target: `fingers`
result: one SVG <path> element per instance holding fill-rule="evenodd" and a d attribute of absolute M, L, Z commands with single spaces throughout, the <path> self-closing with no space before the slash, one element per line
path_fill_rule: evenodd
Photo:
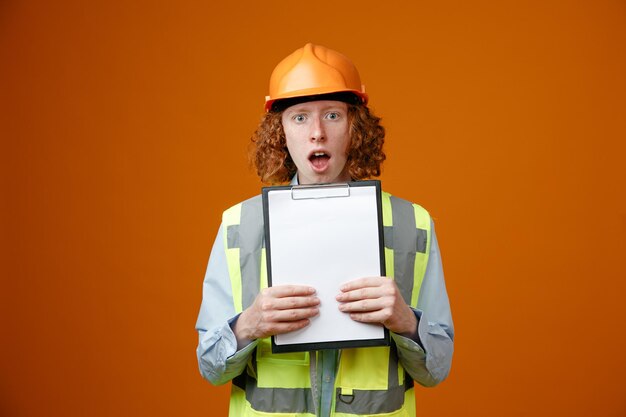
<path fill-rule="evenodd" d="M 280 285 L 278 286 L 270 287 L 261 291 L 266 295 L 278 298 L 300 296 L 307 296 L 311 295 L 315 293 L 315 289 L 311 287 L 302 285 Z"/>
<path fill-rule="evenodd" d="M 367 299 L 371 299 L 378 298 L 382 296 L 388 295 L 386 291 L 381 291 L 381 287 L 366 287 L 340 293 L 336 296 L 336 300 L 340 302 L 347 302 L 360 300 Z"/>
<path fill-rule="evenodd" d="M 355 321 L 366 323 L 384 323 L 389 320 L 390 316 L 387 312 L 383 310 L 378 311 L 363 313 L 350 313 L 350 318 Z"/>
<path fill-rule="evenodd" d="M 310 324 L 310 319 L 319 314 L 319 308 L 316 306 L 305 308 L 290 308 L 281 310 L 273 308 L 269 309 L 262 309 L 257 316 L 257 329 L 258 337 L 267 337 L 273 335 L 291 332 L 305 327 Z"/>
<path fill-rule="evenodd" d="M 341 291 L 345 292 L 366 287 L 376 287 L 381 285 L 385 283 L 385 281 L 390 280 L 389 278 L 385 277 L 365 277 L 361 278 L 355 279 L 345 283 L 340 288 Z"/>
<path fill-rule="evenodd" d="M 308 297 L 295 297 L 273 298 L 264 301 L 261 306 L 261 309 L 265 311 L 272 310 L 284 310 L 305 308 L 309 307 L 318 306 L 320 303 L 320 298 L 313 296 Z"/>
<path fill-rule="evenodd" d="M 320 304 L 319 298 L 313 295 L 315 291 L 313 288 L 305 286 L 286 285 L 263 289 L 258 297 L 261 310 L 265 312 L 276 310 L 284 310 L 299 309 L 317 306 Z"/>
<path fill-rule="evenodd" d="M 262 312 L 262 317 L 264 321 L 270 323 L 289 322 L 298 321 L 311 318 L 319 314 L 319 307 L 311 307 L 309 308 L 292 309 L 282 310 L 276 310 L 266 311 Z"/>
<path fill-rule="evenodd" d="M 393 305 L 395 293 L 395 285 L 392 279 L 384 277 L 366 277 L 350 281 L 340 287 L 341 293 L 336 296 L 336 300 L 340 302 L 339 311 L 350 313 L 356 313 L 373 312 L 392 307 Z M 374 319 L 379 317 L 377 315 Z"/>
<path fill-rule="evenodd" d="M 395 295 L 397 288 L 393 280 L 386 277 L 367 277 L 365 278 L 361 278 L 348 282 L 340 287 L 341 293 L 336 296 L 336 300 L 342 302 L 346 302 L 367 299 L 371 299 Z"/>
<path fill-rule="evenodd" d="M 403 310 L 402 305 L 391 297 L 384 297 L 377 299 L 368 299 L 340 304 L 339 310 L 348 314 L 352 320 L 365 323 L 378 323 L 383 325 L 390 330 L 395 331 L 411 328 L 411 324 L 404 318 L 407 314 L 402 314 Z M 410 311 L 405 305 L 404 310 Z"/>
<path fill-rule="evenodd" d="M 241 327 L 253 336 L 249 339 L 266 337 L 298 330 L 310 324 L 310 319 L 319 314 L 320 299 L 314 295 L 315 290 L 309 286 L 291 285 L 285 285 L 262 289 L 257 296 L 253 305 L 245 312 L 245 319 Z"/>
<path fill-rule="evenodd" d="M 415 325 L 407 318 L 409 314 L 414 318 L 413 314 L 404 301 L 394 281 L 386 277 L 366 277 L 351 281 L 341 286 L 341 293 L 336 296 L 336 300 L 339 301 L 339 310 L 350 315 L 351 319 L 359 322 L 370 323 L 380 323 L 392 331 L 405 331 L 404 329 L 414 329 Z"/>
<path fill-rule="evenodd" d="M 281 334 L 292 332 L 303 328 L 310 324 L 310 320 L 306 319 L 297 321 L 285 322 L 274 323 L 268 333 L 272 335 Z"/>
<path fill-rule="evenodd" d="M 350 313 L 360 313 L 380 311 L 386 309 L 391 309 L 393 306 L 393 299 L 385 297 L 386 298 L 363 299 L 356 301 L 346 302 L 339 304 L 339 310 L 343 312 Z"/>

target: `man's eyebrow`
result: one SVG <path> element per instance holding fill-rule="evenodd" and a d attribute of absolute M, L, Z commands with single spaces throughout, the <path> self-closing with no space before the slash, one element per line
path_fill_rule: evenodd
<path fill-rule="evenodd" d="M 289 114 L 292 113 L 298 113 L 307 112 L 311 110 L 308 107 L 304 106 L 300 108 L 292 108 L 285 110 L 285 113 Z"/>
<path fill-rule="evenodd" d="M 343 107 L 339 104 L 327 104 L 329 105 L 321 106 L 322 109 L 335 108 L 341 108 Z"/>

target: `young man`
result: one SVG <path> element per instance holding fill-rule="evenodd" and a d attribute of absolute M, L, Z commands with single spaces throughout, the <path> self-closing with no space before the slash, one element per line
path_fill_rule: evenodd
<path fill-rule="evenodd" d="M 312 287 L 293 285 L 268 287 L 264 264 L 263 221 L 259 195 L 226 211 L 212 251 L 203 286 L 203 299 L 196 327 L 199 333 L 197 353 L 201 374 L 215 385 L 233 381 L 229 416 L 346 416 L 365 415 L 404 416 L 415 415 L 414 380 L 425 386 L 434 386 L 448 375 L 453 349 L 453 327 L 434 227 L 428 213 L 419 206 L 383 193 L 383 219 L 387 277 L 365 277 L 343 284 L 337 292 L 338 309 L 357 321 L 382 324 L 391 331 L 391 346 L 279 354 L 271 354 L 270 336 L 303 328 L 318 314 L 319 301 Z M 343 182 L 377 176 L 385 156 L 382 150 L 384 130 L 367 106 L 367 98 L 356 68 L 345 56 L 321 46 L 307 44 L 280 62 L 270 78 L 270 94 L 266 99 L 266 114 L 252 138 L 255 148 L 254 161 L 259 175 L 264 182 L 302 184 Z"/>

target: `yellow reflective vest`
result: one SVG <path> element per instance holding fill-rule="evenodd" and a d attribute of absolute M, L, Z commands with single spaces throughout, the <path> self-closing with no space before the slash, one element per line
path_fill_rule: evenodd
<path fill-rule="evenodd" d="M 258 340 L 257 347 L 249 360 L 245 371 L 233 380 L 229 415 L 233 417 L 248 416 L 271 416 L 315 417 L 315 393 L 311 383 L 318 353 L 301 352 L 272 354 L 270 338 Z M 361 416 L 415 416 L 415 403 L 412 377 L 407 374 L 399 361 L 395 346 L 392 341 L 391 346 L 341 349 L 336 380 L 332 414 L 338 417 Z M 425 273 L 431 241 L 431 223 L 429 214 L 422 207 L 382 192 L 385 265 L 388 276 L 394 279 L 404 299 L 411 307 L 416 308 L 422 281 Z M 238 314 L 252 304 L 260 289 L 267 287 L 266 262 L 263 234 L 262 198 L 258 196 L 230 208 L 223 213 L 224 241 L 235 309 Z"/>

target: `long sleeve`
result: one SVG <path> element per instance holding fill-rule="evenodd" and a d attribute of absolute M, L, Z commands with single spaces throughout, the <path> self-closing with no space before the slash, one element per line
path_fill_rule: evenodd
<path fill-rule="evenodd" d="M 237 352 L 237 341 L 232 328 L 238 317 L 235 311 L 232 299 L 232 290 L 228 272 L 223 236 L 223 229 L 221 225 L 212 249 L 203 284 L 203 297 L 196 325 L 199 337 L 198 347 L 196 351 L 200 372 L 204 378 L 216 385 L 224 384 L 243 372 L 249 357 L 257 343 L 255 341 Z"/>
<path fill-rule="evenodd" d="M 446 290 L 441 259 L 434 227 L 431 220 L 432 239 L 428 262 L 420 291 L 417 307 L 414 311 L 418 319 L 418 330 L 419 342 L 391 333 L 398 349 L 398 355 L 403 366 L 415 381 L 424 386 L 434 386 L 446 378 L 450 369 L 453 351 L 454 331 L 449 302 Z"/>

